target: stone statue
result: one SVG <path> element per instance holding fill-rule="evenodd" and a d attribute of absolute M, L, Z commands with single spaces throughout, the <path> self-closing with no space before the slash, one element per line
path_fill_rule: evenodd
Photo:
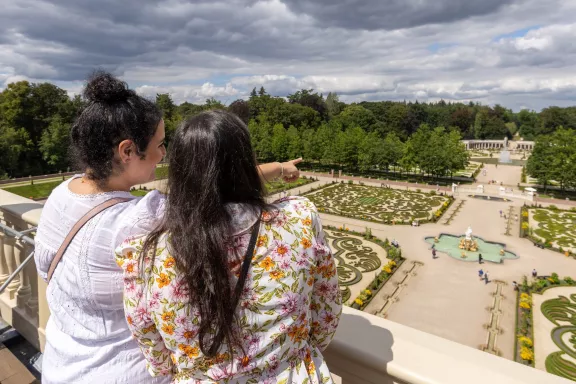
<path fill-rule="evenodd" d="M 466 240 L 471 240 L 472 231 L 471 226 L 469 226 L 465 233 L 466 237 Z"/>

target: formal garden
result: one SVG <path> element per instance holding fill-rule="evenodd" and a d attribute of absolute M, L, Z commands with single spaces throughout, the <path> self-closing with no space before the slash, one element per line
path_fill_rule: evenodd
<path fill-rule="evenodd" d="M 539 246 L 551 249 L 569 256 L 576 257 L 576 209 L 569 210 L 561 210 L 552 205 L 548 208 L 532 207 L 525 206 L 522 210 L 521 236 L 528 238 Z"/>
<path fill-rule="evenodd" d="M 438 195 L 435 190 L 427 193 L 417 191 L 400 190 L 388 188 L 367 186 L 360 184 L 353 184 L 350 180 L 347 184 L 343 182 L 330 184 L 323 188 L 311 191 L 305 195 L 317 206 L 320 212 L 358 219 L 372 222 L 388 224 L 411 224 L 416 220 L 419 224 L 437 221 L 448 208 L 453 200 L 452 196 Z"/>
<path fill-rule="evenodd" d="M 327 225 L 323 228 L 337 264 L 340 288 L 343 301 L 354 308 L 362 310 L 371 300 L 398 269 L 404 261 L 400 248 L 391 244 L 388 239 L 382 240 L 373 236 L 369 228 L 363 233 L 352 231 L 344 227 L 336 227 Z"/>
<path fill-rule="evenodd" d="M 531 282 L 525 277 L 519 288 L 517 302 L 515 357 L 517 362 L 545 370 L 550 373 L 576 381 L 576 281 L 570 277 L 561 278 L 554 272 L 551 276 L 540 276 Z"/>

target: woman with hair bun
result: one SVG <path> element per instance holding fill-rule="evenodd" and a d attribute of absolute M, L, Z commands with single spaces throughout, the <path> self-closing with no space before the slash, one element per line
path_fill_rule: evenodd
<path fill-rule="evenodd" d="M 123 305 L 123 283 L 122 271 L 114 262 L 114 249 L 128 236 L 150 232 L 163 216 L 165 196 L 155 190 L 140 199 L 130 195 L 130 187 L 154 180 L 156 166 L 166 154 L 164 124 L 160 110 L 154 103 L 138 95 L 123 82 L 105 72 L 96 72 L 90 78 L 83 92 L 87 105 L 71 128 L 71 150 L 84 174 L 74 176 L 55 188 L 45 204 L 36 235 L 35 260 L 39 275 L 48 281 L 47 300 L 51 314 L 46 327 L 46 341 L 42 367 L 42 384 L 59 383 L 168 383 L 170 378 L 152 378 L 146 371 L 145 360 L 126 323 Z M 261 176 L 271 179 L 282 176 L 288 181 L 300 176 L 296 167 L 298 161 L 266 164 L 260 167 Z"/>

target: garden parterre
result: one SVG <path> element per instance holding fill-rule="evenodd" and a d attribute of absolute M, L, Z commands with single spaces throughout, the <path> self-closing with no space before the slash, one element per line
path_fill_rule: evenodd
<path fill-rule="evenodd" d="M 572 253 L 576 253 L 576 211 L 568 211 L 550 208 L 529 209 L 530 214 L 529 221 L 531 235 L 536 237 L 543 241 L 550 243 L 556 248 L 562 251 L 568 251 Z"/>
<path fill-rule="evenodd" d="M 423 222 L 439 218 L 450 203 L 449 197 L 434 194 L 361 185 L 339 183 L 310 193 L 306 195 L 317 207 L 320 212 L 332 214 L 380 223 L 411 223 L 414 219 Z"/>

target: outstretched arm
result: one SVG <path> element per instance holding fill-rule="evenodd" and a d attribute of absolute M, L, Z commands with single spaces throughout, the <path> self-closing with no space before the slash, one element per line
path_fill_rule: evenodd
<path fill-rule="evenodd" d="M 259 165 L 259 169 L 260 175 L 264 182 L 267 182 L 276 179 L 280 177 L 286 182 L 292 182 L 298 179 L 300 175 L 299 171 L 296 165 L 302 161 L 302 157 L 297 159 L 293 160 L 282 163 L 278 162 L 268 163 Z"/>

